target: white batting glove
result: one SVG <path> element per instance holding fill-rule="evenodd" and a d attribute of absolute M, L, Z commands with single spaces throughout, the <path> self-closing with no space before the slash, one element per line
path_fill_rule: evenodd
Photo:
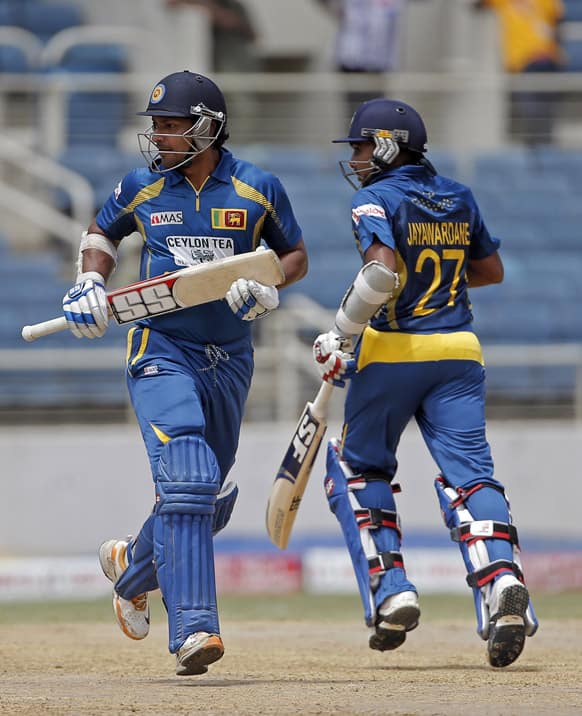
<path fill-rule="evenodd" d="M 63 299 L 63 310 L 69 330 L 78 338 L 86 337 L 91 339 L 103 336 L 108 326 L 108 303 L 106 295 L 104 278 L 98 272 L 88 272 L 78 275 L 78 281 L 67 293 Z"/>
<path fill-rule="evenodd" d="M 245 321 L 251 321 L 266 315 L 278 307 L 279 303 L 278 291 L 276 287 L 262 284 L 256 281 L 240 278 L 233 282 L 225 297 L 233 313 L 241 319 Z"/>
<path fill-rule="evenodd" d="M 351 378 L 357 370 L 357 362 L 353 354 L 343 350 L 350 344 L 349 340 L 332 331 L 327 333 L 321 334 L 315 339 L 313 346 L 313 354 L 316 366 L 323 380 L 337 387 L 345 387 L 347 379 Z"/>

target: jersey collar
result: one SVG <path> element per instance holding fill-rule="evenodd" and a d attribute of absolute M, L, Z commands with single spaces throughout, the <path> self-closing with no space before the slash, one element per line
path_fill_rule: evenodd
<path fill-rule="evenodd" d="M 234 158 L 231 152 L 224 148 L 221 148 L 219 161 L 211 176 L 218 181 L 225 183 L 230 183 L 230 178 L 232 174 L 232 166 Z M 178 170 L 173 170 L 165 174 L 167 184 L 173 186 L 185 180 L 184 175 Z"/>
<path fill-rule="evenodd" d="M 368 186 L 377 182 L 390 176 L 399 176 L 420 177 L 429 171 L 424 165 L 418 165 L 406 164 L 394 169 L 388 169 L 376 175 L 374 175 Z"/>

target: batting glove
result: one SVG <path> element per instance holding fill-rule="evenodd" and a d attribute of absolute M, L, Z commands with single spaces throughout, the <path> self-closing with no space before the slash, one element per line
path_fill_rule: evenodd
<path fill-rule="evenodd" d="M 103 336 L 108 326 L 108 303 L 105 288 L 105 281 L 101 274 L 94 272 L 79 274 L 78 281 L 67 293 L 63 299 L 63 310 L 69 330 L 78 338 L 86 337 L 91 339 Z"/>
<path fill-rule="evenodd" d="M 350 341 L 332 331 L 319 335 L 315 340 L 313 346 L 313 354 L 316 365 L 323 380 L 337 387 L 343 388 L 346 384 L 346 380 L 350 379 L 357 371 L 357 362 L 352 353 L 348 353 L 344 349 Z"/>
<path fill-rule="evenodd" d="M 256 281 L 240 278 L 233 282 L 226 295 L 226 299 L 230 308 L 236 316 L 245 321 L 251 321 L 266 315 L 278 307 L 279 303 L 278 291 L 276 287 L 262 284 Z"/>

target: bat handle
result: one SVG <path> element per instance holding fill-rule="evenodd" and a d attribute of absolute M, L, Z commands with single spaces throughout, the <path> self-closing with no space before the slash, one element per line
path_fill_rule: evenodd
<path fill-rule="evenodd" d="M 333 385 L 324 381 L 323 382 L 312 404 L 312 413 L 319 418 L 325 417 L 327 413 L 327 406 L 333 391 Z"/>
<path fill-rule="evenodd" d="M 32 325 L 23 326 L 21 334 L 23 339 L 28 342 L 32 342 L 38 338 L 65 330 L 67 327 L 66 317 L 62 316 L 57 318 L 52 319 Z"/>

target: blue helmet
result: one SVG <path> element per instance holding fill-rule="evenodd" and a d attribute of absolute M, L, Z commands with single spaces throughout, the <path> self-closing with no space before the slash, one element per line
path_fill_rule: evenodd
<path fill-rule="evenodd" d="M 353 115 L 350 126 L 348 136 L 332 141 L 336 143 L 351 143 L 367 141 L 372 141 L 378 132 L 390 133 L 392 138 L 402 147 L 418 153 L 425 153 L 427 149 L 427 133 L 423 120 L 415 109 L 402 101 L 379 98 L 363 102 Z"/>
<path fill-rule="evenodd" d="M 180 163 L 165 167 L 157 146 L 156 137 L 153 126 L 148 132 L 138 132 L 138 140 L 141 153 L 152 171 L 163 173 L 189 164 L 194 157 L 213 146 L 219 147 L 229 138 L 226 126 L 227 118 L 227 111 L 225 99 L 221 91 L 213 81 L 202 75 L 185 70 L 167 75 L 156 84 L 150 95 L 147 109 L 136 114 L 152 117 L 171 117 L 188 118 L 192 120 L 192 125 L 187 131 L 180 135 L 190 143 L 190 149 L 183 157 Z M 164 155 L 183 154 L 183 152 L 171 152 L 165 151 Z"/>
<path fill-rule="evenodd" d="M 371 142 L 375 145 L 372 157 L 368 160 L 345 160 L 339 162 L 342 173 L 348 182 L 356 189 L 369 183 L 381 172 L 386 171 L 400 153 L 401 149 L 405 149 L 417 155 L 420 163 L 427 163 L 423 156 L 427 149 L 427 135 L 425 126 L 421 117 L 412 107 L 401 101 L 377 98 L 365 102 L 358 107 L 351 120 L 348 136 L 332 141 L 336 143 L 354 143 Z"/>
<path fill-rule="evenodd" d="M 222 120 L 226 121 L 227 112 L 225 99 L 221 91 L 215 83 L 205 76 L 186 70 L 170 74 L 158 82 L 151 93 L 146 111 L 136 113 L 143 116 L 195 117 L 199 114 L 197 107 L 202 106 L 221 116 Z"/>

